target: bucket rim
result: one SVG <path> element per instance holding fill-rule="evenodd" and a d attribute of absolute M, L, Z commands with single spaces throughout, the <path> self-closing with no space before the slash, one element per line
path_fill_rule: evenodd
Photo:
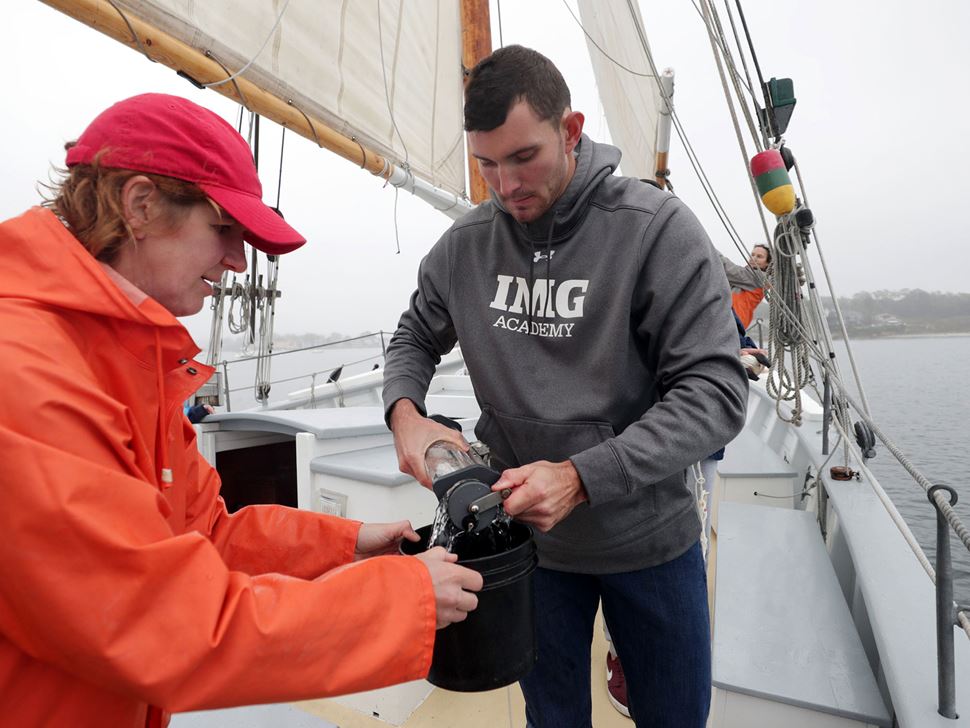
<path fill-rule="evenodd" d="M 521 553 L 521 549 L 530 549 L 537 555 L 537 547 L 535 541 L 533 528 L 528 524 L 517 521 L 513 519 L 511 523 L 514 528 L 524 530 L 525 538 L 515 546 L 498 554 L 491 554 L 470 559 L 459 559 L 456 564 L 479 570 L 475 567 L 502 556 L 503 561 L 510 560 L 517 563 L 516 558 L 508 558 Z M 427 541 L 430 536 L 431 523 L 414 530 L 421 536 L 421 541 L 415 542 L 403 540 L 399 547 L 399 554 L 412 556 L 427 550 Z"/>

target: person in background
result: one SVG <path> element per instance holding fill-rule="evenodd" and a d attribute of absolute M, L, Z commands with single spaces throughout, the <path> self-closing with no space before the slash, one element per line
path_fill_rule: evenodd
<path fill-rule="evenodd" d="M 756 308 L 764 298 L 767 272 L 772 261 L 771 251 L 766 245 L 758 244 L 753 247 L 747 266 L 738 266 L 724 256 L 720 255 L 729 284 L 732 289 L 732 307 L 746 330 L 750 326 Z"/>
<path fill-rule="evenodd" d="M 591 638 L 599 601 L 626 670 L 631 712 L 639 727 L 703 728 L 707 717 L 711 692 L 709 615 L 697 507 L 685 483 L 685 469 L 731 440 L 745 422 L 746 384 L 730 314 L 729 290 L 722 267 L 703 229 L 681 201 L 637 180 L 614 175 L 621 153 L 582 134 L 584 115 L 571 109 L 569 90 L 557 68 L 541 54 L 519 45 L 496 50 L 471 71 L 465 91 L 465 129 L 492 197 L 452 225 L 420 264 L 417 288 L 387 350 L 383 401 L 402 470 L 431 486 L 423 467 L 423 452 L 437 439 L 468 447 L 459 434 L 427 418 L 424 400 L 437 361 L 458 342 L 482 412 L 474 432 L 490 448 L 493 466 L 503 471 L 493 489 L 513 488 L 503 506 L 509 515 L 535 527 L 540 566 L 534 574 L 538 662 L 521 684 L 531 728 L 584 728 L 591 725 Z"/>
<path fill-rule="evenodd" d="M 246 507 L 229 516 L 219 495 L 220 478 L 201 456 L 181 405 L 213 371 L 193 358 L 200 351 L 176 317 L 197 313 L 225 270 L 245 270 L 244 240 L 274 256 L 297 249 L 305 239 L 261 200 L 261 188 L 248 144 L 224 120 L 209 111 L 174 95 L 145 94 L 119 102 L 99 115 L 67 151 L 67 170 L 46 204 L 0 224 L 0 403 L 0 483 L 5 499 L 0 518 L 0 709 L 5 726 L 160 728 L 172 712 L 301 699 L 360 691 L 424 677 L 430 666 L 435 629 L 463 619 L 476 605 L 481 578 L 439 547 L 414 558 L 394 555 L 402 538 L 418 540 L 409 523 L 368 524 L 272 505 Z M 31 401 L 31 417 L 22 416 L 24 399 Z"/>
<path fill-rule="evenodd" d="M 698 502 L 703 504 L 702 517 L 704 528 L 703 542 L 706 560 L 711 533 L 713 498 L 713 488 L 717 473 L 717 463 L 723 459 L 726 449 L 722 447 L 718 451 L 691 467 L 689 474 L 688 482 L 692 481 L 694 489 L 698 496 Z M 749 380 L 758 381 L 760 373 L 771 366 L 766 351 L 757 347 L 755 343 L 746 333 L 736 312 L 733 312 L 739 343 L 739 357 Z"/>
<path fill-rule="evenodd" d="M 201 422 L 210 414 L 214 414 L 214 408 L 208 404 L 199 404 L 193 405 L 190 401 L 186 401 L 183 406 L 183 411 L 190 423 L 197 424 Z"/>

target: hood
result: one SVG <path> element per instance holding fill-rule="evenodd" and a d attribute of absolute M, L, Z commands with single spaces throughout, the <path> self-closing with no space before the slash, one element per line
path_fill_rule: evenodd
<path fill-rule="evenodd" d="M 183 328 L 176 318 L 153 299 L 147 297 L 136 305 L 100 264 L 67 229 L 53 212 L 36 206 L 18 217 L 0 223 L 0 298 L 14 298 L 32 300 L 51 307 L 166 328 Z"/>
<path fill-rule="evenodd" d="M 103 318 L 116 332 L 118 344 L 154 372 L 157 403 L 156 448 L 159 486 L 165 488 L 171 484 L 173 476 L 168 457 L 166 416 L 196 387 L 171 389 L 165 379 L 199 352 L 199 348 L 179 321 L 161 305 L 95 259 L 50 210 L 33 208 L 22 215 L 0 224 L 0 302 L 12 299 L 31 301 L 70 314 L 88 315 Z M 196 362 L 191 362 L 207 379 L 212 369 Z M 170 402 L 166 389 L 179 402 Z"/>
<path fill-rule="evenodd" d="M 576 165 L 573 176 L 563 193 L 543 216 L 530 223 L 516 223 L 529 240 L 545 242 L 549 240 L 550 227 L 554 224 L 552 243 L 567 236 L 583 216 L 590 197 L 602 180 L 612 174 L 618 166 L 621 158 L 621 151 L 613 146 L 592 141 L 587 135 L 583 134 L 574 151 Z M 507 215 L 508 212 L 492 191 L 492 202 Z"/>

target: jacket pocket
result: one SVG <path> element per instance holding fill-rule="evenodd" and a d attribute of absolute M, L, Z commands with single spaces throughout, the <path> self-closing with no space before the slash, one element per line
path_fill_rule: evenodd
<path fill-rule="evenodd" d="M 516 467 L 539 460 L 559 462 L 615 436 L 612 424 L 601 421 L 553 421 L 505 414 L 486 404 L 482 409 L 482 415 L 476 427 L 476 436 L 489 447 L 494 456 L 506 467 Z"/>
<path fill-rule="evenodd" d="M 490 447 L 493 467 L 500 470 L 542 460 L 560 462 L 616 436 L 612 424 L 601 421 L 553 421 L 505 414 L 486 404 L 476 428 L 476 436 Z M 584 549 L 586 545 L 603 545 L 630 540 L 630 534 L 643 533 L 657 517 L 657 495 L 655 486 L 637 487 L 629 494 L 592 508 L 586 502 L 580 505 L 563 521 L 558 524 L 547 534 L 537 534 L 537 539 L 558 551 L 562 549 Z"/>

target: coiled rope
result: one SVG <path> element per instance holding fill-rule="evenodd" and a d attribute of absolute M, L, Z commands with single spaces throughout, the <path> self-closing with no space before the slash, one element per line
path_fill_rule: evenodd
<path fill-rule="evenodd" d="M 246 291 L 248 287 L 248 275 L 246 284 L 238 284 L 233 275 L 233 281 L 230 287 L 230 297 L 227 316 L 227 327 L 232 334 L 240 334 L 248 331 L 251 309 L 251 298 Z M 234 314 L 234 309 L 239 312 Z"/>
<path fill-rule="evenodd" d="M 706 559 L 708 552 L 709 544 L 709 540 L 707 536 L 705 524 L 707 523 L 709 505 L 707 499 L 707 492 L 705 488 L 706 481 L 700 461 L 690 464 L 690 470 L 695 482 L 695 498 L 699 517 L 702 525 L 700 539 L 703 555 Z"/>
<path fill-rule="evenodd" d="M 781 420 L 797 425 L 801 424 L 802 405 L 801 390 L 808 384 L 810 372 L 807 338 L 803 335 L 805 324 L 798 270 L 798 256 L 802 249 L 799 231 L 790 215 L 782 218 L 775 232 L 774 243 L 772 295 L 769 311 L 769 358 L 772 363 L 766 385 L 768 392 L 776 402 L 776 412 Z M 780 407 L 783 401 L 792 402 L 791 416 L 787 418 Z M 790 364 L 785 363 L 790 356 Z"/>

